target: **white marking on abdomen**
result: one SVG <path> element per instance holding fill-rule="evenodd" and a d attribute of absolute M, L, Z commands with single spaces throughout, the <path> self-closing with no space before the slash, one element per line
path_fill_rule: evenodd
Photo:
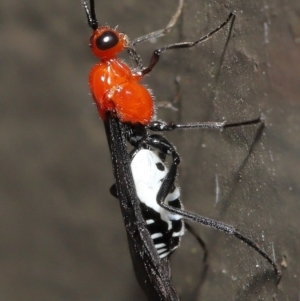
<path fill-rule="evenodd" d="M 178 231 L 180 232 L 173 232 L 172 237 L 175 237 L 182 236 L 182 231 Z"/>
<path fill-rule="evenodd" d="M 155 247 L 157 249 L 167 246 L 166 245 L 165 243 L 159 243 L 161 244 L 156 244 Z"/>
<path fill-rule="evenodd" d="M 167 253 L 160 254 L 159 256 L 161 259 L 167 256 L 170 252 L 165 252 Z"/>
<path fill-rule="evenodd" d="M 161 254 L 167 251 L 167 249 L 165 247 L 164 249 L 158 250 L 157 249 L 158 254 Z"/>
<path fill-rule="evenodd" d="M 161 237 L 164 235 L 161 233 L 154 233 L 156 234 L 152 234 L 151 237 L 153 240 L 157 238 Z"/>

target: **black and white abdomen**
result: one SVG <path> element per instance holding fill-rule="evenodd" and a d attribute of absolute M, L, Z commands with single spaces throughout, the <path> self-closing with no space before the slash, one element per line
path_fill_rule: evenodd
<path fill-rule="evenodd" d="M 137 195 L 141 203 L 141 210 L 154 243 L 156 249 L 160 257 L 163 258 L 167 256 L 179 246 L 181 237 L 184 233 L 184 223 L 181 215 L 171 213 L 160 206 L 157 202 L 157 195 L 164 179 L 168 173 L 168 169 L 164 163 L 154 151 L 143 149 L 136 153 L 131 162 L 131 167 Z M 180 195 L 179 187 L 175 186 L 165 199 L 165 203 L 173 207 L 183 209 L 179 199 Z"/>

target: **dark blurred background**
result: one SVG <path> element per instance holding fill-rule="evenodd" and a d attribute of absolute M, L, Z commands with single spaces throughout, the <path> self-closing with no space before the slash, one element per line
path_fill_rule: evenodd
<path fill-rule="evenodd" d="M 171 257 L 175 285 L 183 300 L 300 300 L 299 226 L 300 204 L 300 169 L 299 165 L 300 135 L 300 4 L 299 0 L 263 1 L 206 1 L 186 0 L 183 14 L 173 32 L 154 43 L 145 43 L 138 48 L 146 63 L 155 48 L 176 41 L 193 40 L 213 29 L 225 20 L 230 11 L 236 10 L 237 17 L 229 44 L 222 61 L 222 54 L 228 33 L 227 28 L 202 45 L 188 50 L 171 51 L 163 55 L 159 64 L 145 81 L 153 91 L 157 100 L 171 100 L 175 92 L 174 79 L 181 76 L 181 95 L 177 112 L 160 109 L 157 116 L 167 121 L 238 121 L 251 119 L 265 114 L 266 126 L 260 138 L 258 125 L 227 130 L 223 132 L 209 131 L 185 131 L 169 134 L 168 138 L 175 143 L 182 157 L 179 180 L 185 207 L 197 213 L 235 225 L 244 233 L 255 240 L 282 266 L 283 278 L 278 288 L 271 267 L 257 254 L 236 239 L 212 229 L 195 226 L 197 231 L 207 243 L 209 254 L 209 265 L 206 280 L 200 285 L 203 269 L 202 252 L 193 238 L 188 234 L 183 238 L 182 247 Z M 0 99 L 1 103 L 0 116 L 0 301 L 45 301 L 146 300 L 134 277 L 118 202 L 108 192 L 113 180 L 109 154 L 103 126 L 89 92 L 87 81 L 89 69 L 96 60 L 90 52 L 88 45 L 90 33 L 80 1 L 68 0 L 58 1 L 10 1 L 0 2 Z M 163 27 L 177 8 L 177 1 L 149 1 L 145 0 L 107 1 L 98 0 L 96 4 L 99 23 L 117 26 L 133 38 Z"/>

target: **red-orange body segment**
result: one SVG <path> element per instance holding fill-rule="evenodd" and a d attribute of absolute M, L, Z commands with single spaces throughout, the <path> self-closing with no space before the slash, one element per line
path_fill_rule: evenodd
<path fill-rule="evenodd" d="M 145 87 L 139 83 L 142 78 L 141 74 L 137 72 L 133 72 L 128 66 L 115 56 L 125 48 L 128 42 L 125 35 L 112 29 L 107 26 L 103 26 L 95 30 L 92 35 L 90 41 L 91 48 L 94 54 L 102 60 L 90 70 L 89 81 L 91 91 L 101 117 L 105 121 L 107 111 L 114 112 L 121 122 L 138 123 L 146 125 L 150 122 L 154 114 L 153 101 L 151 94 Z M 101 42 L 105 42 L 108 37 L 104 37 L 106 33 L 112 33 L 117 37 L 116 44 L 106 49 L 102 44 L 100 50 L 98 43 L 99 37 L 102 37 Z"/>
<path fill-rule="evenodd" d="M 101 62 L 97 64 L 91 69 L 89 78 L 90 88 L 93 96 L 98 108 L 101 118 L 104 119 L 107 111 L 114 111 L 121 122 L 140 123 L 145 125 L 150 122 L 154 113 L 153 108 L 153 100 L 148 90 L 144 86 L 139 83 L 141 76 L 133 73 L 127 65 L 116 58 L 112 58 Z"/>

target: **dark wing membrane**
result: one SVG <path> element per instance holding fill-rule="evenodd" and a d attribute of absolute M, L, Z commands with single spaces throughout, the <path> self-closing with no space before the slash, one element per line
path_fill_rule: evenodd
<path fill-rule="evenodd" d="M 179 298 L 171 282 L 169 262 L 167 258 L 161 260 L 156 251 L 142 215 L 138 199 L 136 195 L 134 184 L 130 167 L 130 161 L 127 149 L 125 130 L 124 125 L 116 118 L 109 116 L 105 122 L 104 122 L 112 160 L 113 170 L 116 182 L 117 195 L 119 200 L 124 221 L 132 260 L 136 277 L 140 285 L 146 294 L 149 301 L 179 301 Z"/>

